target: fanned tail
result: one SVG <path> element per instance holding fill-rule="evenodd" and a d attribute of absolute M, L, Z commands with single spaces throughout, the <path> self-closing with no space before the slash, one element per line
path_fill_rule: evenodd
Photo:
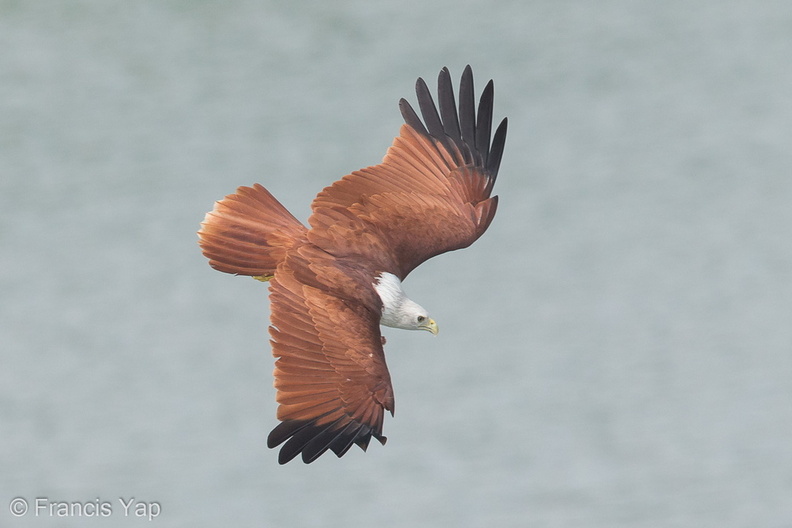
<path fill-rule="evenodd" d="M 239 187 L 236 192 L 215 203 L 214 209 L 206 215 L 199 231 L 199 245 L 213 268 L 223 272 L 254 277 L 267 280 L 273 276 L 278 265 L 285 257 L 287 250 L 306 234 L 306 228 L 261 185 L 255 183 L 252 187 Z"/>

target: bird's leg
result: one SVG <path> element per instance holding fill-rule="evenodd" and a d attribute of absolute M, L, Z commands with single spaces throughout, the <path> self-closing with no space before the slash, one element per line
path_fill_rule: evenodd
<path fill-rule="evenodd" d="M 274 274 L 264 274 L 266 275 L 254 276 L 253 277 L 253 278 L 259 281 L 263 282 L 267 282 L 271 280 L 274 276 Z"/>

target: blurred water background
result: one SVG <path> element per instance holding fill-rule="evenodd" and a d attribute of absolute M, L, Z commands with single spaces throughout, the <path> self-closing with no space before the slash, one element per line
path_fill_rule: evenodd
<path fill-rule="evenodd" d="M 402 1 L 1 1 L 0 13 L 0 526 L 130 526 L 118 498 L 161 504 L 152 527 L 436 527 L 791 527 L 792 512 L 792 4 L 785 1 Z M 431 260 L 409 277 L 406 290 L 440 322 L 440 336 L 385 330 L 398 413 L 384 425 L 389 444 L 280 467 L 264 439 L 276 422 L 265 285 L 211 271 L 197 247 L 195 231 L 212 202 L 242 185 L 261 181 L 302 221 L 316 192 L 347 172 L 379 162 L 400 124 L 398 98 L 414 100 L 413 81 L 449 66 L 455 81 L 470 62 L 480 89 L 490 77 L 496 81 L 495 117 L 509 116 L 510 130 L 497 188 L 500 210 L 488 233 L 471 248 Z M 112 501 L 112 515 L 102 519 L 36 517 L 35 497 L 56 501 Z M 15 496 L 32 503 L 22 518 L 9 512 Z"/>

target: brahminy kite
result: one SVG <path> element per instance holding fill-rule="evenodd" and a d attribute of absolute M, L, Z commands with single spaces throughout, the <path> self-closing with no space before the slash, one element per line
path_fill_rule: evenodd
<path fill-rule="evenodd" d="M 309 464 L 329 449 L 341 458 L 354 443 L 365 451 L 372 436 L 384 445 L 383 427 L 384 411 L 394 412 L 394 395 L 384 353 L 380 325 L 438 333 L 438 327 L 427 311 L 406 296 L 401 283 L 414 268 L 433 256 L 469 246 L 486 231 L 496 212 L 497 196 L 491 196 L 505 143 L 507 119 L 503 119 L 491 139 L 494 83 L 488 82 L 475 109 L 472 71 L 468 65 L 461 76 L 458 111 L 448 69 L 443 68 L 438 77 L 438 109 L 425 82 L 419 77 L 415 87 L 423 122 L 404 98 L 398 103 L 405 123 L 380 164 L 350 173 L 320 192 L 312 203 L 307 229 L 261 185 L 240 188 L 217 203 L 201 224 L 199 244 L 213 269 L 269 282 L 271 309 L 270 341 L 275 361 L 274 375 L 279 423 L 267 437 L 270 449 L 285 442 L 278 455 L 281 465 L 299 455 Z"/>

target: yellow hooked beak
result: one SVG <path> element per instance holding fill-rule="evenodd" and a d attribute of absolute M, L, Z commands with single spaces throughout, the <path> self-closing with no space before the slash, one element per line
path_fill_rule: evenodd
<path fill-rule="evenodd" d="M 433 319 L 429 318 L 429 319 L 420 325 L 419 324 L 419 329 L 430 331 L 433 335 L 437 335 L 439 330 L 437 323 Z"/>

